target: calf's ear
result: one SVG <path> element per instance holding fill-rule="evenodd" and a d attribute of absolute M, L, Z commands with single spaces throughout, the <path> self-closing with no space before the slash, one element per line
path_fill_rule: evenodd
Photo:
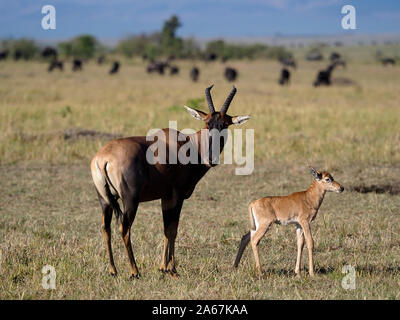
<path fill-rule="evenodd" d="M 311 173 L 316 180 L 319 181 L 322 179 L 322 174 L 316 170 L 312 167 L 310 167 L 310 169 Z"/>

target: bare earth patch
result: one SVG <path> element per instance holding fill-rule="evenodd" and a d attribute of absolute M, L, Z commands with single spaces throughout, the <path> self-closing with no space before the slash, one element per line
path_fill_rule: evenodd
<path fill-rule="evenodd" d="M 122 137 L 122 135 L 118 134 L 103 132 L 99 131 L 80 128 L 68 128 L 68 129 L 41 134 L 34 135 L 24 134 L 20 135 L 21 139 L 27 142 L 39 139 L 61 138 L 65 140 L 69 140 L 83 138 L 102 139 L 106 139 L 110 140 Z"/>
<path fill-rule="evenodd" d="M 380 194 L 387 193 L 391 195 L 396 195 L 400 194 L 400 183 L 399 183 L 395 185 L 389 184 L 384 184 L 374 185 L 376 184 L 368 185 L 364 185 L 354 186 L 350 187 L 350 190 L 353 191 L 361 193 L 375 193 Z"/>

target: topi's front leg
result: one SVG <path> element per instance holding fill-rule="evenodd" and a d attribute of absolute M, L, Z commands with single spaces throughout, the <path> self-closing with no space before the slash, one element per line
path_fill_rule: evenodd
<path fill-rule="evenodd" d="M 180 214 L 183 202 L 183 200 L 175 198 L 175 199 L 162 200 L 163 219 L 164 225 L 164 243 L 161 266 L 159 271 L 168 273 L 174 276 L 179 276 L 176 270 L 175 255 L 175 243 L 179 222 Z"/>

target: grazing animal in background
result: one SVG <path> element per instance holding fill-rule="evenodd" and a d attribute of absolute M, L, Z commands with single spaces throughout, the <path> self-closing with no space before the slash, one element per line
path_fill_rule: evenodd
<path fill-rule="evenodd" d="M 331 174 L 327 172 L 319 172 L 310 167 L 314 180 L 307 190 L 299 192 L 293 193 L 287 196 L 274 196 L 262 198 L 251 202 L 248 208 L 250 227 L 250 231 L 242 237 L 234 266 L 237 267 L 239 263 L 244 250 L 250 241 L 252 247 L 259 275 L 262 276 L 262 268 L 260 262 L 258 251 L 258 244 L 273 223 L 285 225 L 292 224 L 296 224 L 297 244 L 297 258 L 295 272 L 299 277 L 301 273 L 301 264 L 302 252 L 305 240 L 308 248 L 309 268 L 310 277 L 314 275 L 313 252 L 313 248 L 314 244 L 311 232 L 310 224 L 314 220 L 323 201 L 326 192 L 335 192 L 340 193 L 344 191 L 343 186 L 334 180 Z"/>
<path fill-rule="evenodd" d="M 63 71 L 63 63 L 62 61 L 54 60 L 50 63 L 50 64 L 48 68 L 48 72 L 52 72 L 55 69 L 60 69 L 58 70 Z"/>
<path fill-rule="evenodd" d="M 221 59 L 222 64 L 223 63 L 226 63 L 228 61 L 228 57 L 227 56 L 223 56 Z"/>
<path fill-rule="evenodd" d="M 333 62 L 337 60 L 340 60 L 341 59 L 341 55 L 340 54 L 336 52 L 332 52 L 330 56 L 330 61 Z"/>
<path fill-rule="evenodd" d="M 114 74 L 118 72 L 119 71 L 120 63 L 118 61 L 114 61 L 112 67 L 109 72 L 109 74 Z"/>
<path fill-rule="evenodd" d="M 391 65 L 395 65 L 396 63 L 396 61 L 392 58 L 384 58 L 382 59 L 381 60 L 381 61 L 384 66 Z"/>
<path fill-rule="evenodd" d="M 179 68 L 176 66 L 170 66 L 170 75 L 177 75 L 179 72 Z"/>
<path fill-rule="evenodd" d="M 17 61 L 21 59 L 23 55 L 21 50 L 17 49 L 16 51 L 15 49 L 14 56 L 14 60 Z"/>
<path fill-rule="evenodd" d="M 297 66 L 296 61 L 292 58 L 280 58 L 279 61 L 282 65 L 287 67 L 291 67 L 295 69 L 297 68 Z"/>
<path fill-rule="evenodd" d="M 97 59 L 97 63 L 98 65 L 102 65 L 105 61 L 105 57 L 104 55 L 100 55 Z"/>
<path fill-rule="evenodd" d="M 160 61 L 152 61 L 147 67 L 147 73 L 157 72 L 158 73 L 161 75 L 165 74 L 164 73 L 165 68 L 166 68 L 170 65 L 166 62 Z"/>
<path fill-rule="evenodd" d="M 316 81 L 312 84 L 315 86 L 325 85 L 327 86 L 331 85 L 331 76 L 332 72 L 336 66 L 341 64 L 341 63 L 337 61 L 331 64 L 330 64 L 326 70 L 320 70 L 318 73 Z"/>
<path fill-rule="evenodd" d="M 57 59 L 57 50 L 55 48 L 49 47 L 45 47 L 42 52 L 41 54 L 43 58 L 48 59 L 46 58 Z"/>
<path fill-rule="evenodd" d="M 80 72 L 82 69 L 82 61 L 78 59 L 74 59 L 73 62 L 72 71 L 74 71 L 74 72 L 79 70 Z"/>
<path fill-rule="evenodd" d="M 190 78 L 191 78 L 193 82 L 197 82 L 199 77 L 200 72 L 198 68 L 197 67 L 193 67 L 190 72 Z"/>
<path fill-rule="evenodd" d="M 279 84 L 282 85 L 289 84 L 290 80 L 290 73 L 288 69 L 284 68 L 281 71 L 281 76 L 279 80 Z"/>
<path fill-rule="evenodd" d="M 0 52 L 0 60 L 4 60 L 7 59 L 7 58 L 9 54 L 9 50 L 4 50 Z"/>
<path fill-rule="evenodd" d="M 226 67 L 225 70 L 224 75 L 226 79 L 230 82 L 232 82 L 236 80 L 238 75 L 238 71 L 237 73 L 236 69 L 230 67 Z"/>
<path fill-rule="evenodd" d="M 221 143 L 218 151 L 214 146 L 220 139 L 222 130 L 233 124 L 242 124 L 248 120 L 250 116 L 241 116 L 231 117 L 226 113 L 236 92 L 234 87 L 219 112 L 215 110 L 210 91 L 212 86 L 205 91 L 209 109 L 209 114 L 184 106 L 192 116 L 205 122 L 205 129 L 199 131 L 192 134 L 182 134 L 174 129 L 168 128 L 158 131 L 157 144 L 163 146 L 155 149 L 153 144 L 155 137 L 131 137 L 114 140 L 99 150 L 91 162 L 91 172 L 102 210 L 103 218 L 102 231 L 105 241 L 108 254 L 111 274 L 116 276 L 117 272 L 114 263 L 111 246 L 111 223 L 113 210 L 127 253 L 131 269 L 131 278 L 139 278 L 139 273 L 131 246 L 130 233 L 131 226 L 135 218 L 139 203 L 154 200 L 161 199 L 164 227 L 164 244 L 160 271 L 169 273 L 173 276 L 177 276 L 175 264 L 175 243 L 181 210 L 184 200 L 190 197 L 200 179 L 207 173 L 209 169 L 217 164 L 224 145 Z M 181 147 L 185 146 L 183 150 L 193 150 L 197 163 L 182 164 L 175 156 L 170 164 L 171 153 L 178 155 Z M 168 158 L 164 161 L 158 161 L 156 153 L 162 149 L 166 151 L 160 151 Z M 149 162 L 147 155 L 150 149 L 154 157 Z M 118 203 L 118 199 L 122 199 L 123 207 L 122 212 Z"/>
<path fill-rule="evenodd" d="M 341 59 L 341 55 L 340 54 L 336 52 L 332 52 L 330 56 L 330 57 L 331 62 L 335 62 L 333 61 L 337 60 Z"/>
<path fill-rule="evenodd" d="M 206 54 L 206 55 L 204 59 L 206 61 L 216 61 L 218 57 L 217 54 L 213 53 L 210 53 Z"/>
<path fill-rule="evenodd" d="M 323 60 L 323 56 L 320 52 L 316 51 L 314 51 L 310 52 L 306 57 L 306 60 L 309 61 L 319 61 Z"/>

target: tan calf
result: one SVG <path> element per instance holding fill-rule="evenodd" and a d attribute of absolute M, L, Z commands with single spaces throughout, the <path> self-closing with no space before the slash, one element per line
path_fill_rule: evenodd
<path fill-rule="evenodd" d="M 258 244 L 269 228 L 274 223 L 285 225 L 292 224 L 296 224 L 297 244 L 297 258 L 295 272 L 299 277 L 301 269 L 301 258 L 305 240 L 308 248 L 309 264 L 309 272 L 312 277 L 314 275 L 313 256 L 312 257 L 313 245 L 313 240 L 310 227 L 310 223 L 314 220 L 321 205 L 327 191 L 341 193 L 345 189 L 337 182 L 333 178 L 328 172 L 319 172 L 310 167 L 314 180 L 307 190 L 291 194 L 287 196 L 277 196 L 261 198 L 250 203 L 249 208 L 250 231 L 242 237 L 234 267 L 237 267 L 239 263 L 244 250 L 249 242 L 251 243 L 259 274 L 261 277 L 262 271 L 258 251 Z"/>

